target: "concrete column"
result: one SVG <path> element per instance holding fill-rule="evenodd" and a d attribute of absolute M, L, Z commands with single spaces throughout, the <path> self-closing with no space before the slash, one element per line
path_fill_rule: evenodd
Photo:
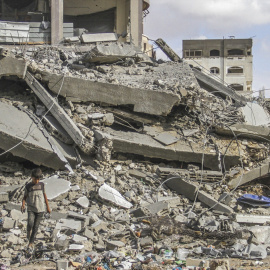
<path fill-rule="evenodd" d="M 131 42 L 135 44 L 137 46 L 141 48 L 142 44 L 143 24 L 143 19 L 142 21 L 143 15 L 143 1 L 141 0 L 130 0 L 130 13 L 131 33 Z"/>
<path fill-rule="evenodd" d="M 128 15 L 126 12 L 126 0 L 117 0 L 117 4 L 116 19 L 116 33 L 120 35 L 126 31 L 127 31 Z M 125 42 L 124 41 L 127 39 L 119 37 L 119 41 Z"/>
<path fill-rule="evenodd" d="M 56 45 L 60 43 L 63 39 L 63 0 L 51 0 L 51 43 L 52 45 Z"/>

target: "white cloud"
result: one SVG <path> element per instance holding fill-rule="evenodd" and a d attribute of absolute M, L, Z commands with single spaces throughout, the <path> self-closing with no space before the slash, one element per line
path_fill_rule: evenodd
<path fill-rule="evenodd" d="M 156 35 L 160 32 L 165 32 L 167 37 L 172 36 L 177 30 L 179 34 L 188 35 L 192 38 L 195 34 L 193 28 L 201 29 L 202 32 L 208 30 L 214 34 L 223 33 L 233 36 L 233 32 L 238 30 L 256 25 L 261 25 L 270 23 L 270 0 L 188 0 L 155 0 L 151 2 L 150 13 L 146 19 L 145 29 L 147 33 L 152 33 Z"/>

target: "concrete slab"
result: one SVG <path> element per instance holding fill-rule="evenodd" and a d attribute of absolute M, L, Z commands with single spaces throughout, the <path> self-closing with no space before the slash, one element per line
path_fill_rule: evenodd
<path fill-rule="evenodd" d="M 47 130 L 51 135 L 55 137 L 61 141 L 66 144 L 73 144 L 73 140 L 71 138 L 65 130 L 57 121 L 54 117 L 50 115 L 46 115 L 43 119 L 43 122 Z"/>
<path fill-rule="evenodd" d="M 270 139 L 270 128 L 266 126 L 259 126 L 243 124 L 235 124 L 230 126 L 230 128 L 217 126 L 215 127 L 215 131 L 216 133 L 221 135 L 232 136 L 237 135 L 237 137 L 253 139 L 259 141 L 269 141 Z"/>
<path fill-rule="evenodd" d="M 155 41 L 155 42 L 157 46 L 159 46 L 160 49 L 168 56 L 171 61 L 175 61 L 180 62 L 183 60 L 167 45 L 167 43 L 162 39 L 160 38 Z"/>
<path fill-rule="evenodd" d="M 76 102 L 88 102 L 88 101 L 114 105 L 114 106 L 121 105 L 133 105 L 134 112 L 141 112 L 154 115 L 167 115 L 171 110 L 173 106 L 178 104 L 180 100 L 180 96 L 173 93 L 154 90 L 149 90 L 138 88 L 133 88 L 126 86 L 99 82 L 73 77 L 65 77 L 64 83 L 62 79 L 63 76 L 47 73 L 49 72 L 42 72 L 43 81 L 48 83 L 48 86 L 51 91 L 57 94 L 61 87 L 60 95 L 65 97 L 68 100 Z"/>
<path fill-rule="evenodd" d="M 259 224 L 261 225 L 267 222 L 270 222 L 270 216 L 256 215 L 238 214 L 236 216 L 236 222 L 240 223 L 251 224 Z"/>
<path fill-rule="evenodd" d="M 254 103 L 248 102 L 245 106 L 241 108 L 243 114 L 245 119 L 245 121 L 248 125 L 259 126 L 267 126 L 270 122 L 270 116 L 268 112 L 260 105 L 256 103 Z"/>
<path fill-rule="evenodd" d="M 43 165 L 57 170 L 64 169 L 66 164 L 64 161 L 60 160 L 52 146 L 44 134 L 27 114 L 8 104 L 0 102 L 0 148 L 6 151 L 12 148 L 10 152 L 14 155 L 30 161 L 38 165 Z M 60 143 L 58 143 L 56 139 L 51 138 L 55 145 L 59 147 L 67 160 L 74 165 L 77 163 L 75 150 Z"/>
<path fill-rule="evenodd" d="M 228 184 L 229 187 L 231 188 L 235 188 L 236 186 L 240 186 L 242 185 L 258 178 L 266 175 L 269 174 L 270 170 L 270 158 L 264 160 L 261 165 L 256 168 L 249 171 L 245 171 L 243 170 L 232 179 Z"/>
<path fill-rule="evenodd" d="M 198 143 L 187 143 L 183 141 L 179 141 L 172 145 L 165 146 L 158 142 L 149 135 L 130 132 L 115 131 L 108 127 L 109 128 L 105 128 L 103 132 L 99 131 L 95 131 L 95 135 L 98 140 L 105 137 L 112 139 L 113 143 L 113 151 L 121 153 L 126 153 L 135 154 L 147 157 L 154 158 L 158 158 L 166 160 L 171 160 L 196 163 L 200 164 L 202 161 L 203 149 L 203 145 L 199 145 Z M 213 170 L 219 170 L 219 156 L 215 153 L 211 153 L 207 146 L 204 152 L 204 166 Z M 232 154 L 228 152 L 224 161 L 226 168 L 239 164 L 239 156 Z"/>
<path fill-rule="evenodd" d="M 57 120 L 65 130 L 78 146 L 84 145 L 83 144 L 85 139 L 78 127 L 75 124 L 70 118 L 64 110 L 56 101 L 46 90 L 34 77 L 33 75 L 28 72 L 26 72 L 25 80 L 29 86 L 52 114 Z M 62 75 L 61 83 L 65 79 Z"/>
<path fill-rule="evenodd" d="M 70 189 L 71 182 L 68 181 L 64 179 L 60 178 L 56 175 L 50 177 L 40 181 L 41 183 L 42 181 L 45 185 L 45 189 L 47 196 L 48 200 L 51 200 L 55 198 L 64 193 L 68 192 Z"/>
<path fill-rule="evenodd" d="M 205 192 L 203 191 L 199 191 L 198 194 L 198 200 L 215 210 L 225 213 L 232 213 L 234 212 L 233 209 L 226 205 L 221 203 L 216 200 L 211 196 Z"/>
<path fill-rule="evenodd" d="M 90 62 L 98 64 L 112 63 L 117 62 L 120 60 L 124 60 L 126 58 L 142 59 L 146 61 L 152 62 L 148 56 L 143 54 L 142 54 L 141 50 L 133 45 L 128 44 L 124 43 L 111 43 L 107 44 L 100 44 L 91 49 L 89 53 L 85 55 L 83 61 L 86 62 Z"/>
<path fill-rule="evenodd" d="M 83 34 L 81 37 L 82 42 L 85 43 L 105 42 L 106 41 L 117 41 L 118 39 L 117 34 L 113 33 L 99 33 L 97 34 Z"/>
<path fill-rule="evenodd" d="M 164 184 L 171 189 L 175 191 L 179 194 L 183 195 L 189 199 L 193 201 L 195 198 L 195 197 L 197 190 L 197 186 L 182 179 L 182 178 L 178 176 L 168 175 L 170 176 L 166 179 L 168 180 L 168 181 Z"/>
<path fill-rule="evenodd" d="M 179 194 L 186 196 L 189 199 L 193 201 L 195 200 L 196 193 L 198 193 L 197 197 L 199 201 L 212 208 L 215 210 L 226 213 L 232 213 L 233 209 L 221 203 L 216 200 L 211 196 L 205 192 L 199 190 L 198 192 L 198 187 L 194 184 L 186 181 L 179 177 L 170 175 L 168 178 L 169 180 L 164 184 L 167 186 L 171 189 L 175 191 Z"/>
<path fill-rule="evenodd" d="M 244 104 L 248 101 L 245 97 L 238 94 L 232 89 L 228 87 L 207 75 L 198 70 L 194 68 L 193 71 L 195 76 L 200 83 L 200 85 L 208 91 L 214 93 L 212 94 L 220 96 L 224 98 L 229 97 L 233 99 L 235 101 L 241 104 Z"/>

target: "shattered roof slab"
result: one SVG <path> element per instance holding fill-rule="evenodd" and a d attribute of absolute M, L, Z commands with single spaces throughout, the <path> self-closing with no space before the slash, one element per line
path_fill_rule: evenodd
<path fill-rule="evenodd" d="M 123 85 L 119 85 L 108 83 L 96 82 L 74 77 L 65 77 L 64 83 L 62 79 L 63 76 L 43 72 L 43 80 L 48 82 L 48 86 L 51 91 L 57 94 L 61 88 L 60 95 L 66 97 L 68 100 L 76 102 L 87 101 L 116 105 L 134 105 L 134 112 L 140 112 L 155 115 L 167 115 L 171 110 L 173 106 L 179 103 L 180 99 L 179 95 L 170 92 L 149 90 L 145 89 L 128 87 Z"/>
<path fill-rule="evenodd" d="M 204 154 L 204 166 L 210 168 L 214 170 L 219 170 L 219 164 L 218 155 L 215 153 L 211 153 L 206 148 L 204 153 L 203 148 L 195 144 L 191 146 L 190 144 L 182 141 L 179 141 L 173 145 L 165 146 L 158 142 L 150 136 L 143 134 L 129 132 L 115 131 L 107 127 L 104 132 L 96 131 L 96 136 L 98 139 L 103 138 L 107 136 L 112 139 L 113 143 L 113 149 L 115 152 L 128 153 L 140 155 L 147 157 L 153 158 L 157 158 L 171 160 L 176 160 L 185 162 L 202 163 L 202 158 L 203 152 Z M 227 154 L 224 160 L 226 167 L 228 166 L 228 168 L 239 163 L 239 156 Z"/>
<path fill-rule="evenodd" d="M 38 165 L 43 165 L 55 169 L 64 169 L 65 163 L 59 159 L 57 155 L 54 152 L 51 145 L 47 139 L 37 126 L 27 114 L 19 110 L 13 106 L 0 102 L 0 148 L 6 151 L 10 149 L 12 154 L 30 161 Z M 57 145 L 64 154 L 67 159 L 74 164 L 76 160 L 74 150 L 67 146 L 65 151 L 56 140 L 52 139 Z M 18 145 L 15 147 L 13 146 Z"/>

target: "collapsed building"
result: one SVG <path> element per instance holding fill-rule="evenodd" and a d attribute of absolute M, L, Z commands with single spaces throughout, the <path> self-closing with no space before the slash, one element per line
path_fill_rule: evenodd
<path fill-rule="evenodd" d="M 34 262 L 51 260 L 57 263 L 58 269 L 65 268 L 69 262 L 74 268 L 94 269 L 170 269 L 181 265 L 218 268 L 222 266 L 240 268 L 241 261 L 216 260 L 219 258 L 235 258 L 257 260 L 265 267 L 269 248 L 268 203 L 269 188 L 264 182 L 269 172 L 269 128 L 270 118 L 262 100 L 251 100 L 190 66 L 172 51 L 163 40 L 155 41 L 172 61 L 157 61 L 142 52 L 141 43 L 136 43 L 131 30 L 129 43 L 118 42 L 120 36 L 102 35 L 82 32 L 78 37 L 67 37 L 62 45 L 32 45 L 30 40 L 17 40 L 13 37 L 14 44 L 1 47 L 0 72 L 0 168 L 1 234 L 3 247 L 1 254 L 1 264 L 22 266 Z M 30 169 L 42 165 L 47 194 L 53 211 L 51 217 L 44 222 L 38 235 L 39 242 L 34 253 L 30 255 L 23 249 L 26 237 L 26 215 L 19 212 L 24 185 L 29 181 Z M 148 7 L 147 1 L 135 1 L 141 12 Z M 114 9 L 123 2 L 127 5 L 130 1 L 110 1 Z M 2 7 L 13 8 L 5 0 Z M 53 20 L 51 26 L 51 42 L 53 42 Z M 251 194 L 259 197 L 241 196 Z M 251 180 L 256 180 L 253 185 L 249 185 Z M 62 1 L 51 1 L 58 4 Z"/>

